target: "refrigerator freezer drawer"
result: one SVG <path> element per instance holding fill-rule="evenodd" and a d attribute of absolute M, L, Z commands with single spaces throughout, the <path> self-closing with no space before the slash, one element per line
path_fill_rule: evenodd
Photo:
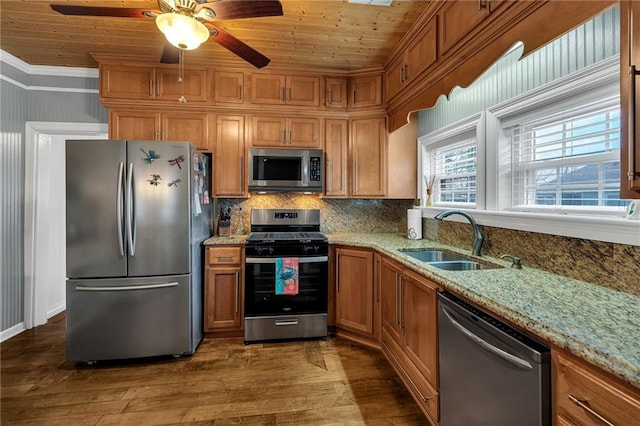
<path fill-rule="evenodd" d="M 127 279 L 75 280 L 67 280 L 67 360 L 78 361 L 110 360 L 165 355 L 176 355 L 191 354 L 192 349 L 191 338 L 190 283 L 191 275 L 185 275 Z"/>

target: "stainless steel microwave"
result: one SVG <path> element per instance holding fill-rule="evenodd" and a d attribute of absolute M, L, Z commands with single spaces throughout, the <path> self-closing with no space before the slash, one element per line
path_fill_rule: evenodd
<path fill-rule="evenodd" d="M 250 148 L 248 156 L 249 179 L 248 183 L 249 191 L 254 192 L 322 192 L 324 170 L 323 151 L 318 149 L 263 148 Z"/>

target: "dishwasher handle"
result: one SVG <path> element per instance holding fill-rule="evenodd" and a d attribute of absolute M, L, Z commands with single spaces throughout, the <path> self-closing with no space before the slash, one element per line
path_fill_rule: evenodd
<path fill-rule="evenodd" d="M 533 366 L 528 362 L 505 351 L 487 342 L 460 324 L 452 317 L 452 313 L 443 306 L 440 306 L 442 311 L 453 326 L 464 335 L 479 346 L 521 369 L 526 370 L 532 370 Z"/>

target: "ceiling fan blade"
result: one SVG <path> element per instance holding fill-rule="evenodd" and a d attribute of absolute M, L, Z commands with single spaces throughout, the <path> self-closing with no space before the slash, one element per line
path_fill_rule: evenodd
<path fill-rule="evenodd" d="M 142 18 L 146 18 L 145 10 L 133 8 L 107 7 L 93 6 L 62 5 L 60 4 L 50 4 L 51 9 L 64 15 L 96 16 L 107 17 L 121 17 Z"/>
<path fill-rule="evenodd" d="M 262 68 L 270 63 L 270 59 L 260 53 L 246 44 L 225 31 L 211 24 L 204 24 L 211 29 L 214 30 L 210 38 L 225 48 L 251 64 L 257 68 Z"/>
<path fill-rule="evenodd" d="M 179 63 L 179 49 L 171 44 L 167 42 L 164 47 L 160 61 L 161 63 L 170 64 L 175 64 Z"/>
<path fill-rule="evenodd" d="M 198 6 L 197 10 L 204 7 L 213 11 L 216 15 L 214 20 L 226 20 L 248 18 L 253 18 L 271 16 L 283 16 L 283 11 L 282 6 L 279 0 L 221 0 L 213 2 L 205 3 Z"/>

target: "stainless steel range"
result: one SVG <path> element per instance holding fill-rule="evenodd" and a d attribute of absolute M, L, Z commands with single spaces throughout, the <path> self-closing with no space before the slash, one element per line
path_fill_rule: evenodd
<path fill-rule="evenodd" d="M 251 232 L 246 241 L 245 272 L 245 308 L 244 339 L 245 343 L 274 340 L 289 339 L 326 338 L 327 333 L 328 279 L 328 240 L 320 231 L 320 212 L 316 209 L 253 209 L 251 213 Z"/>

